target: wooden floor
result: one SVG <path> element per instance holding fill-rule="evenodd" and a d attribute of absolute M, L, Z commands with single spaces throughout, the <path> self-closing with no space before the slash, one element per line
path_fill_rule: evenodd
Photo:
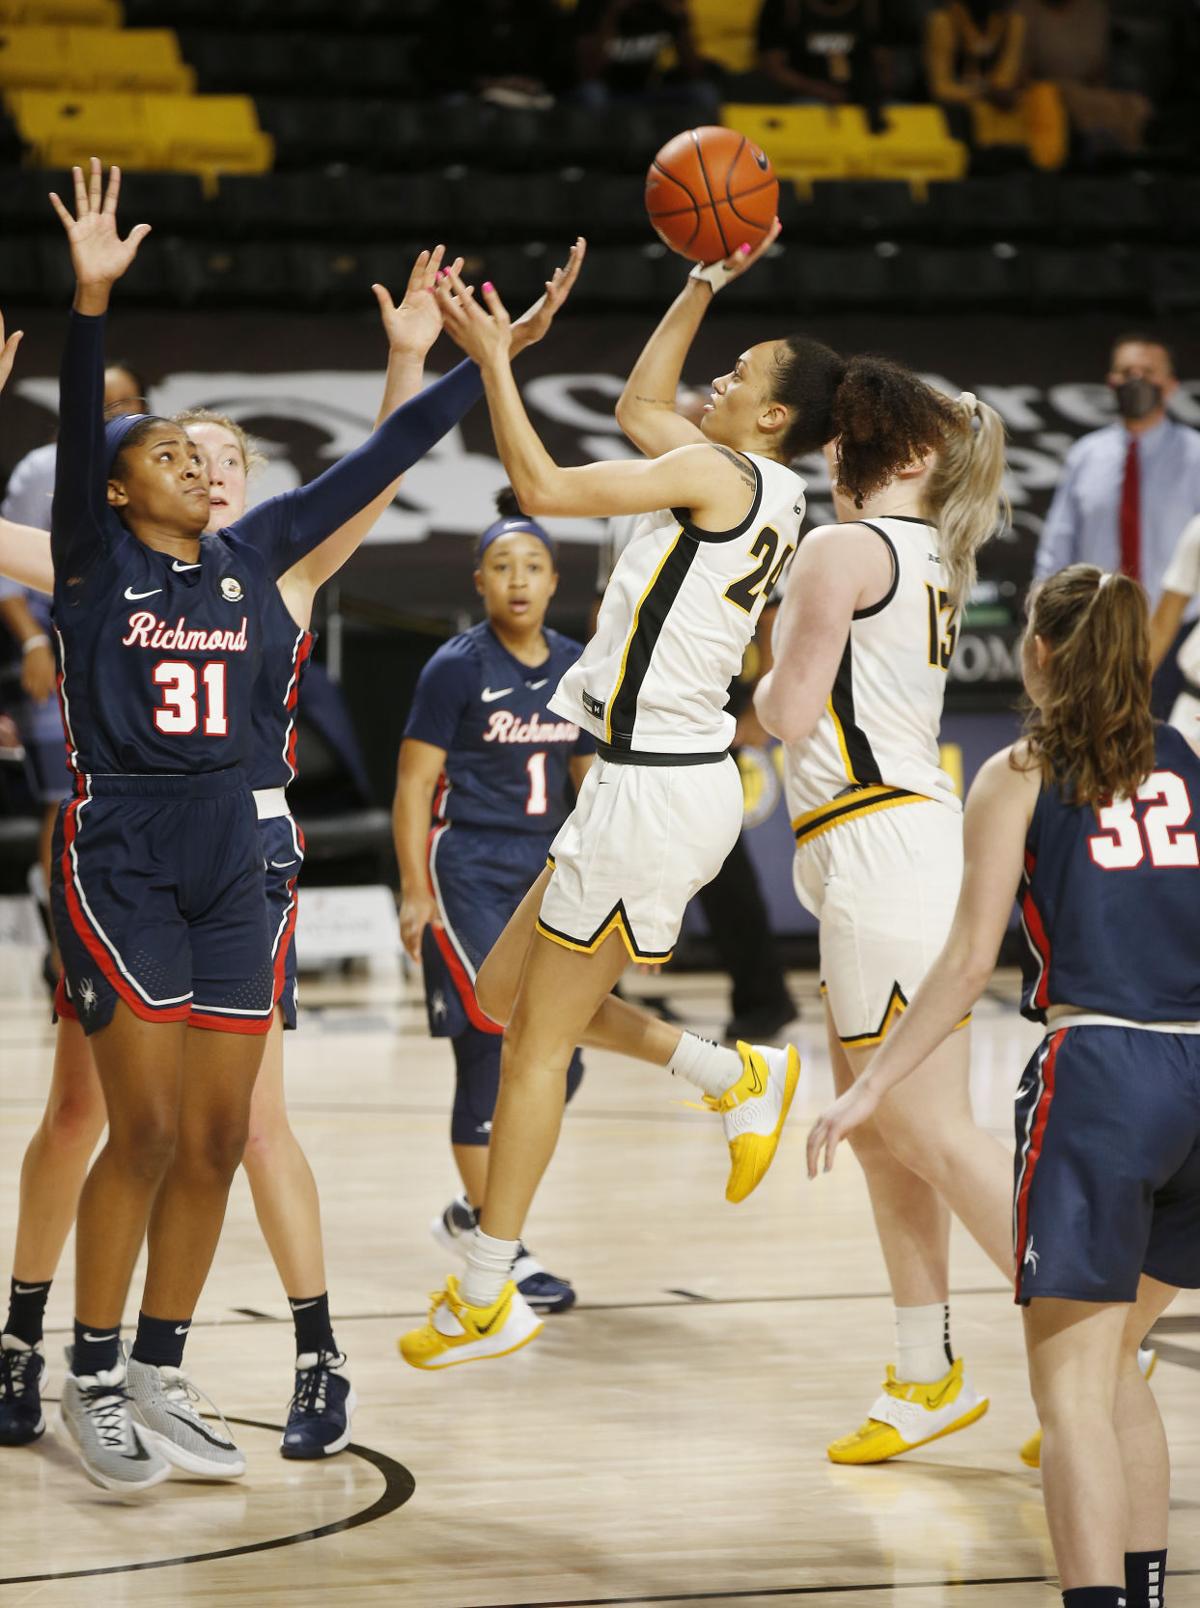
<path fill-rule="evenodd" d="M 825 1102 L 831 1086 L 812 979 L 795 978 L 804 1013 L 796 1031 L 806 1067 L 795 1114 L 773 1173 L 747 1204 L 724 1203 L 725 1150 L 710 1117 L 683 1109 L 680 1086 L 648 1069 L 594 1054 L 530 1226 L 529 1240 L 548 1265 L 574 1279 L 581 1304 L 507 1361 L 426 1377 L 404 1367 L 393 1347 L 448 1268 L 426 1225 L 455 1190 L 447 1142 L 450 1051 L 427 1040 L 413 988 L 389 973 L 355 983 L 308 987 L 302 1030 L 288 1041 L 292 1116 L 321 1183 L 333 1310 L 360 1400 L 351 1449 L 322 1466 L 283 1463 L 276 1450 L 293 1360 L 288 1313 L 239 1176 L 221 1249 L 188 1348 L 189 1369 L 238 1427 L 250 1462 L 245 1480 L 225 1487 L 169 1482 L 127 1507 L 89 1486 L 53 1429 L 37 1447 L 0 1453 L 0 1600 L 3 1604 L 440 1605 L 812 1603 L 840 1608 L 1023 1608 L 1057 1603 L 1038 1480 L 1016 1456 L 1032 1426 L 1017 1314 L 995 1271 L 962 1235 L 954 1245 L 954 1340 L 993 1406 L 980 1425 L 894 1464 L 865 1471 L 832 1467 L 822 1448 L 865 1416 L 891 1352 L 891 1311 L 860 1172 L 848 1153 L 832 1176 L 810 1185 L 803 1176 L 804 1119 Z M 1200 1297 L 1184 1297 L 1171 1317 L 1155 1382 L 1174 1448 L 1171 1608 L 1200 1603 Z M 51 1038 L 22 966 L 0 958 L 6 1006 L 0 1024 L 0 1274 L 7 1278 L 19 1160 L 46 1090 Z M 1012 978 L 1001 978 L 975 1029 L 975 1094 L 979 1117 L 1008 1138 L 1012 1095 L 1034 1034 L 1011 1010 Z M 725 1014 L 719 979 L 675 979 L 672 1000 L 694 1025 L 717 1025 Z M 70 1250 L 49 1305 L 50 1394 L 56 1397 L 71 1310 Z"/>

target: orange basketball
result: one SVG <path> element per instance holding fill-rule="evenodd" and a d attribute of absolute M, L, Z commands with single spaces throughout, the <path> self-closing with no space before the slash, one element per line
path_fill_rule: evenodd
<path fill-rule="evenodd" d="M 766 154 L 733 128 L 706 126 L 682 132 L 661 148 L 646 174 L 645 200 L 648 216 L 656 232 L 669 247 L 688 259 L 706 264 L 728 257 L 743 244 L 757 245 L 771 226 L 777 210 L 778 183 Z"/>

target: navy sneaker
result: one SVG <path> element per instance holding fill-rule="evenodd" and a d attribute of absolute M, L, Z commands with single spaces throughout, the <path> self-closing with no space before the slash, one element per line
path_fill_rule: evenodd
<path fill-rule="evenodd" d="M 512 1273 L 518 1289 L 533 1310 L 545 1314 L 564 1312 L 576 1303 L 576 1293 L 570 1282 L 546 1271 L 522 1243 Z"/>
<path fill-rule="evenodd" d="M 46 1366 L 40 1345 L 30 1347 L 11 1334 L 5 1333 L 0 1339 L 0 1445 L 15 1446 L 32 1443 L 43 1434 L 46 1426 L 40 1398 L 40 1384 Z"/>
<path fill-rule="evenodd" d="M 341 1371 L 347 1359 L 344 1354 L 324 1352 L 298 1355 L 294 1394 L 290 1403 L 287 1424 L 280 1443 L 281 1456 L 290 1459 L 318 1459 L 338 1453 L 349 1444 L 351 1432 L 351 1417 L 358 1401 L 352 1385 Z"/>

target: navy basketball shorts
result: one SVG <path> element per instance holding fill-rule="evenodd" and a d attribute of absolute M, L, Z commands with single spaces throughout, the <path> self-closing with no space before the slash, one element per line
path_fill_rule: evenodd
<path fill-rule="evenodd" d="M 52 915 L 65 971 L 55 1003 L 60 1015 L 77 1018 L 88 1035 L 110 1023 L 118 999 L 144 1021 L 183 1021 L 192 1027 L 250 1034 L 266 1033 L 274 1010 L 274 978 L 258 825 L 252 796 L 239 769 L 192 776 L 89 776 L 81 779 L 79 794 L 62 806 L 55 829 L 51 895 Z"/>
<path fill-rule="evenodd" d="M 1200 1036 L 1120 1026 L 1076 1025 L 1049 1033 L 1025 1070 L 1016 1101 L 1014 1232 L 1017 1301 L 1024 1304 L 1038 1297 L 1105 1303 L 1134 1302 L 1142 1273 L 1174 1287 L 1200 1288 Z"/>
<path fill-rule="evenodd" d="M 275 800 L 276 790 L 254 794 L 259 811 L 258 836 L 265 873 L 266 902 L 271 946 L 274 1002 L 281 1008 L 284 1030 L 294 1030 L 297 1024 L 298 993 L 295 934 L 298 906 L 297 882 L 303 866 L 304 840 L 302 832 L 290 813 L 264 815 L 261 800 Z"/>
<path fill-rule="evenodd" d="M 58 804 L 70 797 L 71 779 L 67 763 L 67 749 L 61 712 L 57 696 L 53 695 L 43 700 L 26 699 L 17 709 L 17 726 L 25 754 L 25 768 L 30 790 L 35 800 L 42 805 Z"/>

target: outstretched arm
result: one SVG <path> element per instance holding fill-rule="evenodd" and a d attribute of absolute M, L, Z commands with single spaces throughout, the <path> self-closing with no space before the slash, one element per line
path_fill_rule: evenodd
<path fill-rule="evenodd" d="M 802 741 L 815 729 L 832 691 L 856 610 L 879 600 L 891 583 L 891 559 L 882 541 L 862 524 L 819 527 L 802 540 L 791 570 L 772 636 L 773 664 L 755 688 L 754 706 L 765 729 L 785 743 Z"/>
<path fill-rule="evenodd" d="M 0 518 L 0 575 L 24 587 L 49 595 L 54 592 L 54 569 L 51 554 L 51 539 L 48 532 Z"/>
<path fill-rule="evenodd" d="M 756 486 L 753 468 L 738 453 L 701 441 L 652 458 L 608 461 L 564 469 L 554 461 L 532 426 L 515 383 L 509 358 L 512 330 L 503 305 L 490 282 L 482 288 L 489 312 L 475 302 L 474 291 L 453 274 L 443 277 L 436 290 L 446 330 L 481 366 L 497 448 L 520 506 L 530 515 L 603 516 L 678 507 L 691 510 L 700 526 L 714 530 L 730 529 L 745 516 Z"/>
<path fill-rule="evenodd" d="M 1025 842 L 1040 788 L 1039 771 L 1015 768 L 1007 748 L 989 759 L 977 776 L 968 798 L 964 823 L 965 872 L 952 930 L 942 951 L 909 1006 L 866 1071 L 843 1096 L 816 1121 L 808 1140 L 808 1176 L 816 1177 L 824 1151 L 824 1168 L 829 1171 L 840 1139 L 871 1116 L 884 1094 L 920 1066 L 963 1020 L 980 997 L 992 974 L 1023 871 Z"/>
<path fill-rule="evenodd" d="M 116 209 L 120 186 L 120 169 L 112 167 L 105 194 L 100 161 L 92 157 L 87 186 L 81 168 L 73 168 L 75 215 L 53 193 L 49 198 L 66 231 L 76 278 L 76 289 L 61 368 L 59 436 L 55 488 L 51 514 L 51 535 L 56 571 L 69 580 L 81 574 L 103 543 L 107 509 L 104 440 L 104 320 L 113 284 L 127 271 L 150 228 L 139 223 L 123 241 L 117 230 Z"/>
<path fill-rule="evenodd" d="M 652 457 L 705 438 L 699 427 L 676 412 L 676 395 L 687 355 L 716 291 L 710 280 L 689 276 L 682 290 L 649 339 L 634 366 L 616 406 L 616 420 L 627 437 L 642 453 Z M 767 236 L 754 250 L 746 245 L 720 265 L 725 281 L 738 276 L 753 265 L 778 236 L 781 227 L 777 218 Z"/>

